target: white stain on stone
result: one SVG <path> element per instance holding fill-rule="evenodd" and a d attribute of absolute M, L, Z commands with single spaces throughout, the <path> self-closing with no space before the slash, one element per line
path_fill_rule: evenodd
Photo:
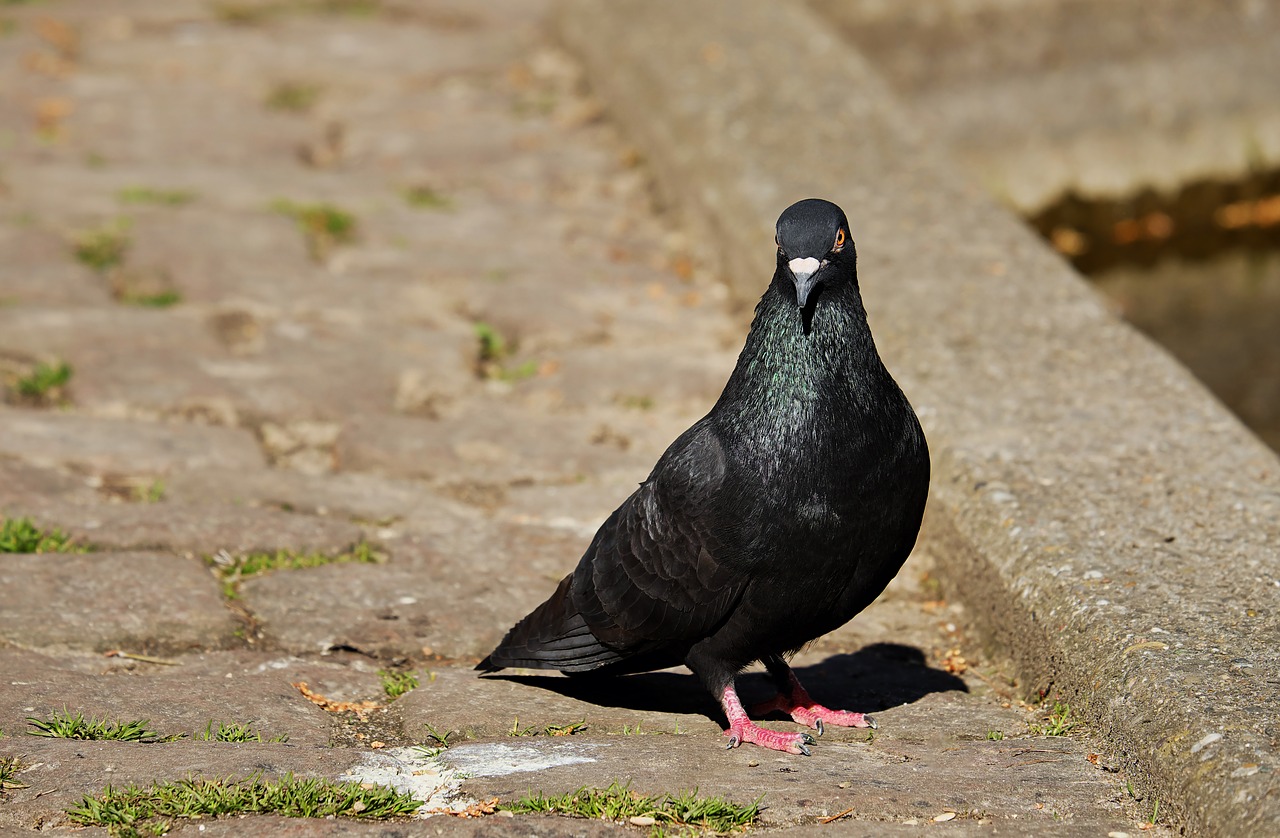
<path fill-rule="evenodd" d="M 565 742 L 543 747 L 527 745 L 485 744 L 463 745 L 451 748 L 441 756 L 459 773 L 476 777 L 499 776 L 516 773 L 541 771 L 552 767 L 595 762 L 594 752 L 609 745 L 574 743 Z"/>
<path fill-rule="evenodd" d="M 1223 739 L 1223 734 L 1219 733 L 1211 733 L 1204 737 L 1191 747 L 1191 753 L 1197 753 L 1209 746 Z"/>
<path fill-rule="evenodd" d="M 361 753 L 360 760 L 339 777 L 339 781 L 378 784 L 411 796 L 424 803 L 415 814 L 419 818 L 446 811 L 460 811 L 477 802 L 460 794 L 461 779 L 456 771 L 419 747 L 400 747 Z"/>

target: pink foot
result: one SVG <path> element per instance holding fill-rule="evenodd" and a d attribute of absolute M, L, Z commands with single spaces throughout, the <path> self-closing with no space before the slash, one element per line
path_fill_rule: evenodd
<path fill-rule="evenodd" d="M 823 735 L 825 723 L 843 727 L 868 728 L 874 729 L 879 727 L 872 717 L 862 713 L 840 710 L 833 710 L 814 702 L 792 672 L 788 671 L 788 683 L 789 691 L 786 696 L 781 692 L 771 699 L 753 706 L 751 712 L 756 715 L 763 715 L 776 710 L 788 714 L 796 722 L 817 730 L 819 735 Z"/>
<path fill-rule="evenodd" d="M 734 748 L 744 743 L 752 743 L 771 749 L 799 755 L 811 755 L 807 746 L 814 743 L 813 737 L 803 733 L 784 733 L 762 728 L 751 722 L 737 695 L 734 687 L 727 687 L 721 697 L 721 704 L 731 726 L 724 734 L 730 738 L 727 748 Z"/>
<path fill-rule="evenodd" d="M 724 734 L 730 738 L 727 748 L 734 748 L 743 743 L 755 744 L 770 749 L 798 755 L 811 755 L 807 745 L 814 744 L 814 739 L 806 733 L 785 733 L 762 728 L 748 721 L 732 725 Z"/>

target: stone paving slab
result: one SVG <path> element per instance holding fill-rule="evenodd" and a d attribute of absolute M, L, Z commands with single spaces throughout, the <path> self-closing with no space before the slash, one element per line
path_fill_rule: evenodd
<path fill-rule="evenodd" d="M 7 791 L 0 807 L 0 824 L 31 829 L 44 824 L 66 824 L 65 808 L 78 804 L 86 795 L 100 794 L 108 783 L 118 787 L 129 784 L 148 785 L 154 780 L 180 780 L 190 776 L 245 778 L 257 772 L 270 779 L 291 772 L 300 777 L 336 777 L 353 765 L 352 754 L 340 749 L 290 744 L 180 742 L 147 744 L 128 742 L 59 740 L 25 737 L 20 746 L 12 746 L 30 768 L 20 775 L 27 788 Z"/>
<path fill-rule="evenodd" d="M 479 661 L 501 638 L 512 615 L 532 609 L 577 561 L 578 538 L 563 530 L 538 527 L 491 526 L 482 532 L 448 540 L 447 551 L 413 538 L 394 543 L 389 561 L 375 565 L 334 565 L 303 571 L 271 574 L 243 582 L 243 602 L 255 615 L 268 644 L 297 653 L 318 653 L 334 647 L 350 647 L 378 657 L 434 657 Z M 511 565 L 510 556 L 519 554 L 520 562 Z"/>
<path fill-rule="evenodd" d="M 337 554 L 362 541 L 362 527 L 347 521 L 325 517 L 293 514 L 275 509 L 224 505 L 169 502 L 161 503 L 116 503 L 74 504 L 42 502 L 37 499 L 6 504 L 5 509 L 11 516 L 29 516 L 45 526 L 62 528 L 79 543 L 100 551 L 163 550 L 205 556 L 224 551 L 232 555 L 283 550 Z"/>
<path fill-rule="evenodd" d="M 121 552 L 85 554 L 4 555 L 0 564 L 0 638 L 29 647 L 103 651 L 122 647 L 140 652 L 164 652 L 200 648 L 222 648 L 231 645 L 241 624 L 223 604 L 218 585 L 200 560 L 164 553 Z"/>
<path fill-rule="evenodd" d="M 173 666 L 135 661 L 118 657 L 89 656 L 70 660 L 10 649 L 0 649 L 6 688 L 0 696 L 0 727 L 10 739 L 5 744 L 19 750 L 39 738 L 23 735 L 29 731 L 28 717 L 48 719 L 50 714 L 66 712 L 110 720 L 148 720 L 150 729 L 163 736 L 183 734 L 190 738 L 204 732 L 208 723 L 250 725 L 266 740 L 285 736 L 290 745 L 328 746 L 333 722 L 325 711 L 304 699 L 291 683 L 304 680 L 313 690 L 336 700 L 361 700 L 382 691 L 376 673 L 280 656 L 248 655 L 242 652 L 209 653 L 172 659 Z"/>
<path fill-rule="evenodd" d="M 0 420 L 4 423 L 5 433 L 0 436 L 0 454 L 17 457 L 38 465 L 73 465 L 95 470 L 122 473 L 162 474 L 170 470 L 216 466 L 247 469 L 260 468 L 263 463 L 262 455 L 251 434 L 243 430 L 183 424 L 146 423 L 140 424 L 114 419 L 96 418 L 66 413 L 37 413 L 0 407 Z"/>

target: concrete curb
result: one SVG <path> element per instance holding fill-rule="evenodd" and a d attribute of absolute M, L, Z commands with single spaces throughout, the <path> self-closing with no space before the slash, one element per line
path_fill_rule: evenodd
<path fill-rule="evenodd" d="M 563 39 L 586 63 L 592 84 L 650 159 L 664 191 L 718 255 L 740 298 L 754 300 L 769 278 L 773 220 L 790 201 L 814 194 L 834 199 L 848 211 L 859 248 L 863 291 L 881 352 L 918 409 L 935 453 L 935 478 L 923 547 L 937 552 L 953 595 L 966 601 L 995 645 L 1014 659 L 1023 677 L 1068 699 L 1113 743 L 1135 785 L 1180 819 L 1191 834 L 1268 834 L 1280 827 L 1277 737 L 1280 603 L 1280 463 L 1177 364 L 1106 312 L 1086 285 L 1019 223 L 953 174 L 924 143 L 871 67 L 804 5 L 654 0 L 576 1 L 564 6 L 558 20 Z"/>

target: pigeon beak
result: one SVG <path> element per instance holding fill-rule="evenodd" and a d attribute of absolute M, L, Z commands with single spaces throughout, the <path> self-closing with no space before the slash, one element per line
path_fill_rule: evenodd
<path fill-rule="evenodd" d="M 788 266 L 792 274 L 797 294 L 797 305 L 801 308 L 805 307 L 810 294 L 817 283 L 814 277 L 821 265 L 818 259 L 809 257 L 789 260 Z"/>

